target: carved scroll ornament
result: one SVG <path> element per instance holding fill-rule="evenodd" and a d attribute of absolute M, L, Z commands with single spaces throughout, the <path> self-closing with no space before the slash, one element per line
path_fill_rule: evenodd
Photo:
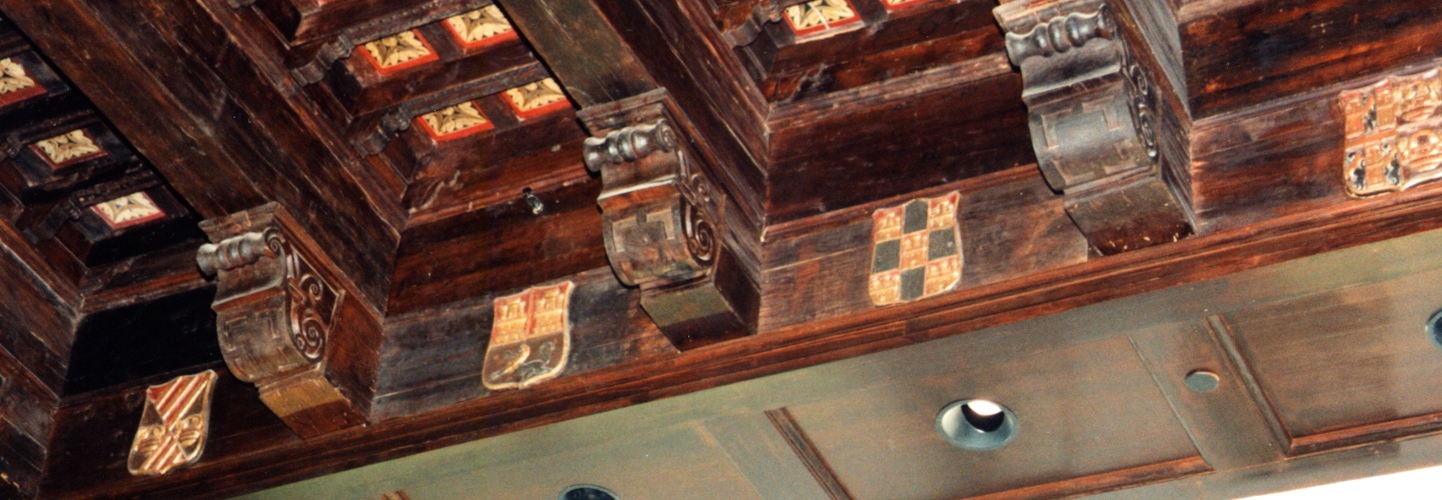
<path fill-rule="evenodd" d="M 757 288 L 741 269 L 734 253 L 722 243 L 726 198 L 698 166 L 697 159 L 660 103 L 651 103 L 605 119 L 633 124 L 607 130 L 604 136 L 587 139 L 583 155 L 588 167 L 601 172 L 604 189 L 597 202 L 602 207 L 603 240 L 613 269 L 622 283 L 641 288 L 641 305 L 664 334 L 681 350 L 751 332 L 755 321 Z"/>
<path fill-rule="evenodd" d="M 302 437 L 313 436 L 364 422 L 363 412 L 353 400 L 352 391 L 338 384 L 328 360 L 335 334 L 350 296 L 313 264 L 315 257 L 296 244 L 290 224 L 270 223 L 201 247 L 196 262 L 203 273 L 217 275 L 218 287 L 213 309 L 217 312 L 217 326 L 220 348 L 232 374 L 241 380 L 257 385 L 262 400 Z M 273 204 L 258 211 L 275 210 Z"/>
<path fill-rule="evenodd" d="M 1157 88 L 1132 51 L 1114 32 L 1117 25 L 1111 8 L 1100 0 L 1036 0 L 1007 3 L 994 10 L 1005 30 L 1009 59 L 1020 68 L 1024 79 L 1023 98 L 1029 110 L 1031 136 L 1039 167 L 1051 188 L 1064 193 L 1064 205 L 1069 215 L 1097 250 L 1110 254 L 1175 240 L 1193 233 L 1186 203 L 1175 194 L 1187 190 L 1167 169 L 1168 162 L 1159 145 L 1159 99 Z"/>
<path fill-rule="evenodd" d="M 605 165 L 619 165 L 640 160 L 658 152 L 668 156 L 674 169 L 638 183 L 604 191 L 598 200 L 605 210 L 604 241 L 613 266 L 622 282 L 630 286 L 654 287 L 701 277 L 708 273 L 717 253 L 717 223 L 721 210 L 721 203 L 709 181 L 692 167 L 677 147 L 675 135 L 670 126 L 664 121 L 635 126 L 611 132 L 603 139 L 593 138 L 586 141 L 584 154 L 587 165 L 597 169 Z"/>
<path fill-rule="evenodd" d="M 302 370 L 322 360 L 333 322 L 346 293 L 325 283 L 305 259 L 291 248 L 277 229 L 269 228 L 261 232 L 248 233 L 224 240 L 218 244 L 203 245 L 197 257 L 198 266 L 207 274 L 253 265 L 265 257 L 282 265 L 284 297 L 279 313 L 284 323 L 277 325 L 284 335 L 236 335 L 238 329 L 227 323 L 221 327 L 220 337 L 223 350 L 232 356 L 225 356 L 234 374 L 242 380 L 257 383 L 296 370 Z"/>
<path fill-rule="evenodd" d="M 1442 124 L 1442 70 L 1435 69 L 1415 75 L 1390 77 L 1372 86 L 1342 92 L 1339 99 L 1344 114 L 1345 132 L 1345 151 L 1342 174 L 1347 191 L 1352 196 L 1362 197 L 1398 191 L 1442 178 Z"/>

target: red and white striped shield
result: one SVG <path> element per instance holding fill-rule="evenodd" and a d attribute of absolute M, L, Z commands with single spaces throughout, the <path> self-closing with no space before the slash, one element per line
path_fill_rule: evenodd
<path fill-rule="evenodd" d="M 137 433 L 130 452 L 128 463 L 129 472 L 134 475 L 154 475 L 163 474 L 178 466 L 195 462 L 201 455 L 206 440 L 212 388 L 217 375 L 212 369 L 194 375 L 178 377 L 164 384 L 149 387 L 146 392 L 146 404 Z"/>

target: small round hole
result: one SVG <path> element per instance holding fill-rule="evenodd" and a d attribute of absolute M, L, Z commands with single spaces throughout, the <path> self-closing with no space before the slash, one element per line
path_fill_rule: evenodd
<path fill-rule="evenodd" d="M 1213 372 L 1206 370 L 1198 369 L 1187 374 L 1185 378 L 1185 383 L 1188 388 L 1197 392 L 1208 392 L 1216 389 L 1220 383 L 1219 377 Z"/>
<path fill-rule="evenodd" d="M 617 495 L 603 488 L 592 485 L 576 485 L 566 488 L 560 495 L 559 500 L 618 500 Z"/>
<path fill-rule="evenodd" d="M 950 443 L 958 447 L 973 450 L 985 450 L 997 448 L 1004 445 L 1014 438 L 1018 427 L 1017 419 L 1010 410 L 999 404 L 985 400 L 973 399 L 954 402 L 944 407 L 938 415 L 936 425 L 938 432 Z"/>
<path fill-rule="evenodd" d="M 1427 321 L 1425 328 L 1426 333 L 1435 345 L 1442 348 L 1442 309 L 1432 315 Z"/>

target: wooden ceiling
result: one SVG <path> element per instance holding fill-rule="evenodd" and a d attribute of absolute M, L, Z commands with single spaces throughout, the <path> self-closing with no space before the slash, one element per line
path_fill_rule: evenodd
<path fill-rule="evenodd" d="M 1435 462 L 1437 349 L 1420 330 L 1439 306 L 1428 294 L 1439 214 L 1442 7 L 1425 0 L 662 0 L 221 0 L 129 2 L 0 0 L 0 277 L 0 468 L 0 496 L 23 498 L 229 497 L 294 483 L 258 496 L 454 498 L 487 484 L 485 496 L 552 498 L 569 484 L 596 483 L 629 498 L 703 498 L 702 491 L 738 498 L 1046 498 L 1090 494 L 1224 497 L 1356 474 L 1367 452 L 1383 471 Z M 138 474 L 131 462 L 150 387 L 210 369 L 218 372 L 197 459 L 159 475 Z M 943 405 L 968 398 L 995 399 L 1015 411 L 1024 433 L 1001 449 L 974 453 L 946 445 L 933 423 Z M 1193 393 L 1182 380 L 1197 369 L 1217 375 L 1219 389 Z M 1244 471 L 1321 470 L 1300 480 L 1253 479 Z M 563 343 L 560 357 L 540 354 L 540 335 Z M 496 345 L 528 349 L 512 360 Z"/>

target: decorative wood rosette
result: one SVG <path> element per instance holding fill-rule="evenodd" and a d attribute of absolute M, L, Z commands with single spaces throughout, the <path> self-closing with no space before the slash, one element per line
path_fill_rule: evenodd
<path fill-rule="evenodd" d="M 955 288 L 960 281 L 963 261 L 960 232 L 956 214 L 960 197 L 957 191 L 941 197 L 917 199 L 900 206 L 878 210 L 873 213 L 873 255 L 868 290 L 873 304 L 880 306 L 930 297 Z"/>
<path fill-rule="evenodd" d="M 401 70 L 437 60 L 438 56 L 420 33 L 415 30 L 408 30 L 380 39 L 365 43 L 359 50 L 364 56 L 377 70 L 383 73 L 388 73 Z"/>
<path fill-rule="evenodd" d="M 0 58 L 0 106 L 2 106 L 47 93 L 45 89 L 17 58 Z"/>
<path fill-rule="evenodd" d="M 483 365 L 482 385 L 491 390 L 524 388 L 556 377 L 564 370 L 570 353 L 570 327 L 568 317 L 570 297 L 575 285 L 568 281 L 555 285 L 530 288 L 520 293 L 498 298 L 494 301 L 494 318 L 492 330 Z"/>
<path fill-rule="evenodd" d="M 603 240 L 613 269 L 624 284 L 641 288 L 641 304 L 664 334 L 681 350 L 754 331 L 758 291 L 752 280 L 742 271 L 734 253 L 722 241 L 726 197 L 699 168 L 696 155 L 680 134 L 675 115 L 667 110 L 665 93 L 642 94 L 614 106 L 622 111 L 609 115 L 585 114 L 595 137 L 586 140 L 584 152 L 587 167 L 601 172 L 604 189 L 598 200 L 603 212 Z"/>
<path fill-rule="evenodd" d="M 210 369 L 198 374 L 178 377 L 163 384 L 148 387 L 145 393 L 145 405 L 138 429 L 130 451 L 127 466 L 131 475 L 162 475 L 177 467 L 194 463 L 199 460 L 206 442 L 213 389 L 217 374 Z"/>
<path fill-rule="evenodd" d="M 813 0 L 808 2 L 790 6 L 784 10 L 784 17 L 796 36 L 805 36 L 833 30 L 859 22 L 861 18 L 848 0 Z"/>
<path fill-rule="evenodd" d="M 144 191 L 138 191 L 124 196 L 105 201 L 92 206 L 91 208 L 111 229 L 121 229 L 164 218 L 166 215 Z"/>
<path fill-rule="evenodd" d="M 506 102 L 520 119 L 534 118 L 570 107 L 570 102 L 554 79 L 547 78 L 504 91 Z"/>
<path fill-rule="evenodd" d="M 207 221 L 201 225 L 216 243 L 202 246 L 196 258 L 202 273 L 217 275 L 218 287 L 213 309 L 217 312 L 218 336 L 223 355 L 232 373 L 240 380 L 257 384 L 261 399 L 302 437 L 309 437 L 364 423 L 370 396 L 358 376 L 373 369 L 369 363 L 357 363 L 356 358 L 367 359 L 352 346 L 358 339 L 379 338 L 378 318 L 359 305 L 354 294 L 341 285 L 338 273 L 294 220 L 274 203 L 220 220 Z"/>
<path fill-rule="evenodd" d="M 84 128 L 71 131 L 61 135 L 38 141 L 30 146 L 54 171 L 65 167 L 105 155 L 105 151 Z"/>
<path fill-rule="evenodd" d="M 518 35 L 497 5 L 489 5 L 479 9 L 455 16 L 446 19 L 444 24 L 450 34 L 463 46 L 468 49 L 475 49 L 489 46 L 504 41 L 517 39 Z"/>
<path fill-rule="evenodd" d="M 1442 178 L 1442 124 L 1442 70 L 1435 69 L 1418 74 L 1405 76 L 1393 76 L 1371 86 L 1342 92 L 1339 97 L 1339 103 L 1344 113 L 1345 133 L 1345 151 L 1342 174 L 1347 191 L 1352 196 L 1363 197 L 1398 191 Z"/>
<path fill-rule="evenodd" d="M 1024 81 L 1023 98 L 1029 109 L 1031 137 L 1038 164 L 1051 188 L 1063 192 L 1066 210 L 1094 247 L 1107 255 L 1180 239 L 1193 233 L 1186 185 L 1175 172 L 1189 164 L 1174 147 L 1171 152 L 1160 147 L 1161 134 L 1182 133 L 1160 127 L 1158 87 L 1124 41 L 1111 8 L 1102 0 L 1026 0 L 1004 4 L 993 11 L 1006 32 L 1006 48 L 1011 62 L 1020 68 Z"/>
<path fill-rule="evenodd" d="M 468 101 L 418 116 L 415 121 L 431 138 L 437 141 L 445 141 L 459 138 L 493 129 L 494 125 L 479 111 L 472 101 Z"/>

